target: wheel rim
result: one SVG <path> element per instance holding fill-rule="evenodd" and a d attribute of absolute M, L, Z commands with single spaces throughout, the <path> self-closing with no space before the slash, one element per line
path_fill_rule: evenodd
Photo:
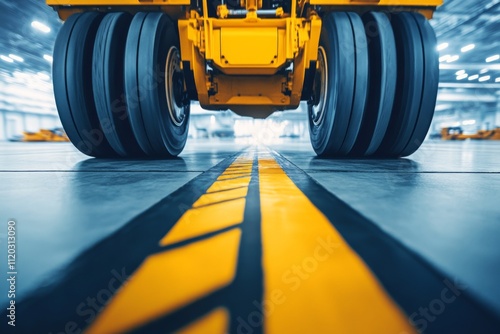
<path fill-rule="evenodd" d="M 184 105 L 184 84 L 183 73 L 180 67 L 180 53 L 176 46 L 172 46 L 168 52 L 166 63 L 166 70 L 167 78 L 165 87 L 169 114 L 172 121 L 176 126 L 182 126 L 186 118 L 186 113 Z"/>
<path fill-rule="evenodd" d="M 324 118 L 326 102 L 328 87 L 328 67 L 326 55 L 324 48 L 321 45 L 318 50 L 318 67 L 316 71 L 313 86 L 312 103 L 312 107 L 310 110 L 312 121 L 315 126 L 319 126 L 322 122 Z"/>

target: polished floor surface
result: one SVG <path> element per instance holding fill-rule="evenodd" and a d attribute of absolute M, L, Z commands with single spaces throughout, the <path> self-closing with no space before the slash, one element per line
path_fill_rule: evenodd
<path fill-rule="evenodd" d="M 405 159 L 385 160 L 344 159 L 317 159 L 308 142 L 286 141 L 267 146 L 247 143 L 190 141 L 180 157 L 172 160 L 93 160 L 75 151 L 70 144 L 0 143 L 0 244 L 6 255 L 7 221 L 15 219 L 17 231 L 16 289 L 17 319 L 20 331 L 72 332 L 85 327 L 88 333 L 135 332 L 154 333 L 162 331 L 254 333 L 267 332 L 321 333 L 335 327 L 337 332 L 407 333 L 416 330 L 432 333 L 499 332 L 500 320 L 500 142 L 427 142 L 417 153 Z M 0 305 L 8 305 L 7 291 L 0 291 Z M 8 271 L 6 259 L 0 262 L 2 275 Z"/>

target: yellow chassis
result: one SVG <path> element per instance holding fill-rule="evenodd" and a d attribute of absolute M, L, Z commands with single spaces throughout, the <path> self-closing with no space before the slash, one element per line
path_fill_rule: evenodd
<path fill-rule="evenodd" d="M 208 17 L 208 0 L 203 0 L 203 15 L 189 8 L 191 0 L 47 0 L 47 4 L 56 7 L 62 20 L 75 12 L 87 10 L 109 10 L 113 8 L 132 12 L 151 9 L 165 11 L 178 21 L 181 55 L 187 83 L 191 92 L 191 98 L 199 100 L 202 107 L 209 109 L 231 109 L 242 115 L 257 117 L 266 117 L 276 110 L 292 109 L 297 107 L 303 97 L 303 89 L 308 70 L 316 66 L 317 55 L 321 29 L 321 19 L 316 10 L 319 5 L 322 11 L 335 10 L 352 10 L 361 12 L 378 7 L 390 11 L 418 11 L 430 18 L 436 6 L 442 5 L 443 0 L 305 0 L 291 1 L 291 13 L 301 13 L 300 17 L 286 14 L 279 7 L 272 16 L 261 17 L 258 10 L 262 5 L 262 0 L 240 0 L 246 10 L 230 17 L 230 11 L 224 4 L 217 7 L 217 17 Z"/>

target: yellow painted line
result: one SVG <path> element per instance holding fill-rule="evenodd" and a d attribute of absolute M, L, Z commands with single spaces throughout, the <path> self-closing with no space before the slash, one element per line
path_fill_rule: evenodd
<path fill-rule="evenodd" d="M 220 203 L 194 209 L 189 209 L 166 235 L 160 240 L 160 245 L 164 246 L 186 240 L 225 228 L 242 222 L 244 217 L 244 211 L 246 199 L 244 198 L 234 200 Z"/>
<path fill-rule="evenodd" d="M 226 171 L 238 170 L 243 169 L 247 169 L 252 167 L 253 163 L 253 162 L 249 163 L 238 163 L 231 165 L 233 166 L 228 167 Z"/>
<path fill-rule="evenodd" d="M 252 171 L 250 170 L 252 169 L 244 169 L 246 170 L 241 170 L 237 171 L 233 170 L 234 171 L 227 171 L 220 175 L 223 176 L 239 175 L 243 175 L 245 174 L 250 175 Z"/>
<path fill-rule="evenodd" d="M 249 185 L 251 177 L 249 176 L 250 177 L 246 177 L 228 180 L 214 182 L 212 186 L 207 190 L 207 193 L 211 193 L 214 192 L 227 190 L 236 188 L 241 187 L 245 187 Z"/>
<path fill-rule="evenodd" d="M 235 276 L 241 230 L 236 228 L 207 239 L 190 243 L 184 246 L 149 256 L 132 276 L 131 280 L 118 291 L 95 321 L 88 329 L 87 333 L 118 333 L 131 330 L 169 313 L 231 283 Z M 204 193 L 159 242 L 163 246 L 183 241 L 241 223 L 243 219 L 248 188 L 251 176 L 230 180 L 215 181 L 205 195 Z M 202 327 L 204 333 L 223 333 L 228 329 L 229 316 L 224 309 L 218 309 L 184 329 L 185 333 L 198 332 Z M 238 158 L 225 172 L 229 175 L 236 169 L 245 173 L 252 168 L 253 159 Z"/>
<path fill-rule="evenodd" d="M 405 316 L 383 288 L 360 257 L 349 246 L 328 220 L 297 187 L 275 160 L 269 154 L 262 159 L 259 153 L 259 179 L 262 225 L 264 284 L 265 290 L 263 302 L 267 311 L 264 327 L 266 333 L 414 333 Z"/>
<path fill-rule="evenodd" d="M 248 154 L 238 157 L 234 162 L 231 167 L 246 166 L 252 166 L 253 164 L 253 158 L 252 153 L 248 153 Z"/>
<path fill-rule="evenodd" d="M 218 181 L 233 179 L 245 177 L 249 177 L 251 176 L 251 172 L 247 172 L 249 173 L 230 174 L 222 175 L 217 178 Z"/>
<path fill-rule="evenodd" d="M 246 169 L 228 170 L 227 170 L 222 174 L 220 175 L 236 175 L 251 174 L 252 170 L 251 168 L 244 168 Z"/>
<path fill-rule="evenodd" d="M 243 168 L 248 168 L 252 167 L 253 163 L 254 162 L 250 159 L 252 158 L 250 156 L 247 161 L 239 160 L 235 161 L 227 170 L 231 170 Z"/>
<path fill-rule="evenodd" d="M 250 164 L 243 164 L 236 162 L 235 162 L 224 171 L 221 175 L 231 174 L 238 173 L 251 173 L 253 165 L 252 163 Z"/>
<path fill-rule="evenodd" d="M 241 180 L 236 183 L 231 182 L 232 180 L 217 181 L 194 203 L 192 208 L 188 210 L 174 226 L 160 241 L 160 245 L 164 246 L 186 240 L 225 228 L 243 222 L 246 199 L 249 184 L 251 177 L 250 176 L 234 180 Z M 246 160 L 238 159 L 225 170 L 240 165 L 243 160 L 245 163 L 252 160 Z M 227 183 L 228 187 L 216 187 L 222 183 Z M 238 188 L 233 186 L 237 184 Z"/>
<path fill-rule="evenodd" d="M 126 284 L 122 286 L 96 320 L 88 329 L 86 333 L 91 334 L 109 334 L 129 331 L 196 300 L 231 283 L 234 278 L 236 270 L 238 247 L 241 235 L 241 229 L 234 229 L 208 239 L 196 242 L 183 247 L 150 256 L 145 261 Z"/>
<path fill-rule="evenodd" d="M 198 208 L 198 207 L 212 204 L 237 198 L 246 197 L 248 191 L 248 187 L 242 187 L 240 188 L 231 189 L 224 191 L 204 194 L 193 204 L 193 208 Z"/>
<path fill-rule="evenodd" d="M 221 307 L 216 309 L 205 316 L 184 328 L 177 332 L 177 334 L 221 334 L 228 333 L 229 315 L 228 311 L 224 308 Z"/>
<path fill-rule="evenodd" d="M 247 164 L 243 164 L 235 162 L 235 163 L 226 169 L 225 172 L 245 171 L 251 171 L 251 169 L 253 166 L 253 164 L 251 163 Z"/>

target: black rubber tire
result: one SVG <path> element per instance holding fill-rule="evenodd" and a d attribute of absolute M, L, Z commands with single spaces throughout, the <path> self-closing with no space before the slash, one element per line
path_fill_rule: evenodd
<path fill-rule="evenodd" d="M 171 48 L 179 49 L 178 32 L 175 24 L 166 14 L 154 12 L 155 13 L 139 13 L 135 15 L 131 23 L 127 39 L 125 55 L 125 83 L 126 99 L 130 116 L 132 128 L 136 139 L 142 150 L 151 157 L 170 157 L 179 155 L 186 143 L 189 125 L 189 102 L 186 92 L 183 92 L 182 108 L 185 113 L 181 125 L 176 125 L 169 114 L 171 110 L 167 101 L 166 84 L 170 72 L 166 71 L 166 60 Z"/>
<path fill-rule="evenodd" d="M 402 156 L 417 149 L 423 140 L 422 132 L 427 133 L 435 106 L 439 75 L 434 75 L 437 59 L 434 52 L 429 49 L 430 44 L 436 47 L 435 40 L 429 40 L 429 34 L 421 34 L 419 14 L 415 13 L 404 12 L 392 15 L 391 22 L 394 31 L 397 49 L 398 75 L 395 100 L 389 125 L 386 134 L 376 155 L 392 157 Z M 417 145 L 418 138 L 422 140 Z M 428 127 L 424 132 L 423 127 Z M 423 99 L 431 99 L 426 101 Z"/>
<path fill-rule="evenodd" d="M 422 144 L 429 130 L 433 117 L 435 109 L 438 91 L 439 81 L 439 56 L 437 50 L 437 41 L 435 33 L 433 29 L 425 17 L 419 14 L 414 13 L 413 16 L 419 29 L 423 44 L 424 76 L 423 82 L 424 82 L 418 118 L 415 127 L 408 143 L 405 148 L 399 155 L 406 156 L 413 154 Z"/>
<path fill-rule="evenodd" d="M 56 40 L 53 61 L 53 79 L 55 99 L 62 124 L 71 141 L 81 152 L 93 157 L 112 157 L 117 155 L 109 144 L 101 128 L 95 107 L 92 84 L 92 59 L 95 37 L 103 15 L 92 12 L 73 14 L 66 22 L 61 29 Z"/>
<path fill-rule="evenodd" d="M 352 13 L 334 12 L 324 16 L 320 42 L 320 54 L 324 50 L 327 66 L 327 84 L 325 101 L 320 109 L 324 112 L 323 116 L 315 121 L 314 107 L 319 105 L 318 90 L 316 87 L 314 96 L 308 105 L 311 144 L 318 156 L 344 156 L 349 154 L 354 145 L 360 129 L 366 102 L 368 83 L 368 52 L 366 42 L 366 37 L 362 21 L 358 14 Z"/>
<path fill-rule="evenodd" d="M 397 56 L 395 40 L 393 30 L 389 19 L 384 13 L 374 12 L 368 12 L 362 17 L 366 32 L 368 45 L 370 70 L 369 91 L 362 125 L 351 154 L 357 156 L 369 156 L 376 152 L 383 140 L 391 117 L 396 88 L 397 72 L 396 60 Z"/>
<path fill-rule="evenodd" d="M 124 87 L 124 62 L 125 46 L 128 30 L 133 16 L 127 13 L 109 13 L 103 18 L 96 35 L 94 48 L 92 80 L 95 103 L 101 126 L 110 145 L 120 157 L 136 157 L 144 155 L 135 138 L 130 123 L 130 119 L 125 102 Z"/>

